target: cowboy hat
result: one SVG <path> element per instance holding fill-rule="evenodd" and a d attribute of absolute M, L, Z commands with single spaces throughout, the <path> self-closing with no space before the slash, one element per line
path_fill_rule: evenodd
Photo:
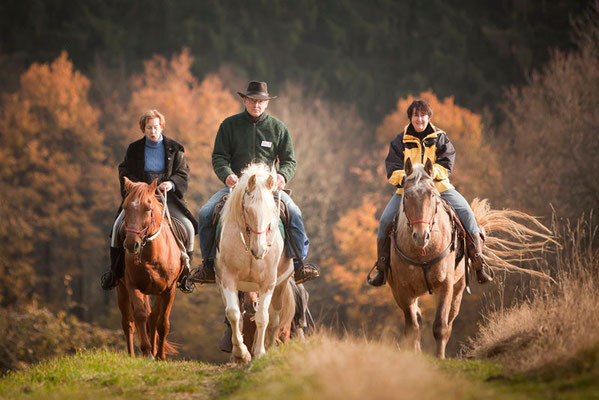
<path fill-rule="evenodd" d="M 247 89 L 245 93 L 237 92 L 241 97 L 246 97 L 251 98 L 257 100 L 268 100 L 277 98 L 277 96 L 271 96 L 269 95 L 266 82 L 254 81 L 250 81 L 248 85 Z"/>

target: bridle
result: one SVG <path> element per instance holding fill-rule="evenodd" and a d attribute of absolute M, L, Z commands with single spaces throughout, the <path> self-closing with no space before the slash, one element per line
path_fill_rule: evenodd
<path fill-rule="evenodd" d="M 245 232 L 249 238 L 251 232 L 257 235 L 266 234 L 272 231 L 272 221 L 268 224 L 267 228 L 263 231 L 259 231 L 254 229 L 248 224 L 246 219 L 245 204 L 245 196 L 251 193 L 246 189 L 243 198 L 242 196 L 241 211 L 241 215 L 243 220 Z M 242 240 L 245 250 L 249 252 L 249 247 L 246 242 L 245 238 L 242 232 L 240 231 L 241 240 Z M 269 250 L 273 243 L 276 235 L 271 235 L 271 239 L 269 243 L 267 243 L 267 249 L 265 255 Z M 281 194 L 277 193 L 278 203 L 279 209 L 280 211 L 280 195 Z"/>
<path fill-rule="evenodd" d="M 405 197 L 406 199 L 405 192 L 402 201 L 402 209 L 407 221 L 407 225 L 411 232 L 413 230 L 413 226 L 417 224 L 427 224 L 430 230 L 434 225 L 436 220 L 436 216 L 438 211 L 438 207 L 440 204 L 440 199 L 435 195 L 436 200 L 435 209 L 434 213 L 429 221 L 425 220 L 416 220 L 414 221 L 410 220 L 405 208 Z"/>
<path fill-rule="evenodd" d="M 133 233 L 141 237 L 141 244 L 137 252 L 133 253 L 134 257 L 135 264 L 140 264 L 140 259 L 143 249 L 147 243 L 152 241 L 157 238 L 160 234 L 162 229 L 165 214 L 167 207 L 166 203 L 167 199 L 167 194 L 162 192 L 158 189 L 158 195 L 161 199 L 163 203 L 162 218 L 158 230 L 153 234 L 149 235 L 150 230 L 154 227 L 155 223 L 154 214 L 154 204 L 150 208 L 150 222 L 145 228 L 138 230 L 129 228 L 125 225 L 125 231 Z"/>

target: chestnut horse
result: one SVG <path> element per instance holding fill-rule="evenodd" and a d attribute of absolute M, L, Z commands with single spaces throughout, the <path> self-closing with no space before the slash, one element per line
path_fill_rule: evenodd
<path fill-rule="evenodd" d="M 436 355 L 445 359 L 445 348 L 451 334 L 452 324 L 459 312 L 463 293 L 467 285 L 465 257 L 456 264 L 456 253 L 459 235 L 452 218 L 432 180 L 432 163 L 428 159 L 425 167 L 407 160 L 405 167 L 406 176 L 402 204 L 398 213 L 396 229 L 391 238 L 390 270 L 388 280 L 395 300 L 405 315 L 405 340 L 413 350 L 420 351 L 420 331 L 421 315 L 418 305 L 418 298 L 429 292 L 435 295 L 437 306 L 433 332 L 436 343 Z M 498 231 L 515 239 L 487 237 L 484 258 L 494 267 L 521 271 L 547 278 L 545 274 L 516 267 L 511 262 L 542 249 L 544 244 L 553 241 L 550 231 L 534 218 L 518 211 L 504 210 L 490 210 L 486 201 L 473 201 L 473 210 L 478 223 L 487 234 Z M 520 219 L 536 226 L 538 230 L 529 228 L 515 220 Z M 491 248 L 494 243 L 499 248 Z"/>
<path fill-rule="evenodd" d="M 284 241 L 279 229 L 279 206 L 272 196 L 277 173 L 264 164 L 250 164 L 243 172 L 238 183 L 232 191 L 223 208 L 221 219 L 220 241 L 215 258 L 215 268 L 216 276 L 226 308 L 225 312 L 232 328 L 233 356 L 237 362 L 248 363 L 252 357 L 259 357 L 265 353 L 265 349 L 274 343 L 281 329 L 291 323 L 295 310 L 295 301 L 289 281 L 293 272 L 292 260 L 284 252 Z M 258 291 L 258 303 L 255 315 L 256 330 L 251 355 L 243 341 L 241 329 L 241 315 L 238 298 L 238 290 L 247 292 Z"/>
<path fill-rule="evenodd" d="M 140 347 L 144 356 L 165 360 L 167 354 L 177 353 L 175 348 L 166 341 L 170 326 L 169 318 L 176 291 L 176 282 L 183 268 L 181 251 L 165 217 L 167 199 L 163 197 L 161 202 L 156 198 L 157 180 L 149 185 L 143 182 L 134 183 L 125 177 L 124 184 L 127 195 L 123 203 L 124 215 L 124 225 L 126 233 L 124 241 L 125 255 L 125 272 L 117 287 L 118 302 L 122 317 L 122 326 L 127 342 L 128 354 L 134 356 L 133 337 L 136 328 L 140 339 Z M 154 305 L 150 306 L 149 295 L 155 296 Z"/>

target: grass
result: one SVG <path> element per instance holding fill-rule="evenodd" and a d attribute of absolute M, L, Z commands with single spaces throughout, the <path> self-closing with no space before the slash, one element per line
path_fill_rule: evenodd
<path fill-rule="evenodd" d="M 102 350 L 85 350 L 71 356 L 53 359 L 22 371 L 9 373 L 0 380 L 0 399 L 92 399 L 115 398 L 148 400 L 153 398 L 190 399 L 261 399 L 265 398 L 304 399 L 448 399 L 582 399 L 599 398 L 599 375 L 597 368 L 580 373 L 564 374 L 558 373 L 537 375 L 511 374 L 501 363 L 494 361 L 459 359 L 439 360 L 430 356 L 414 354 L 400 350 L 394 345 L 353 338 L 337 339 L 324 335 L 319 335 L 304 343 L 293 341 L 290 345 L 273 348 L 263 357 L 245 366 L 221 365 L 190 361 L 158 362 L 142 358 L 130 358 L 125 354 Z M 588 362 L 595 362 L 596 353 L 588 352 Z"/>

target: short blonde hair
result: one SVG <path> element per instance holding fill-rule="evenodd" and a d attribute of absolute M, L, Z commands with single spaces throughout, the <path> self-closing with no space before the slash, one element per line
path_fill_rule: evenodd
<path fill-rule="evenodd" d="M 143 113 L 139 121 L 139 125 L 142 132 L 145 132 L 145 128 L 147 121 L 154 118 L 158 118 L 161 128 L 164 129 L 165 125 L 165 119 L 164 115 L 159 112 L 159 111 L 155 109 L 151 109 Z"/>

